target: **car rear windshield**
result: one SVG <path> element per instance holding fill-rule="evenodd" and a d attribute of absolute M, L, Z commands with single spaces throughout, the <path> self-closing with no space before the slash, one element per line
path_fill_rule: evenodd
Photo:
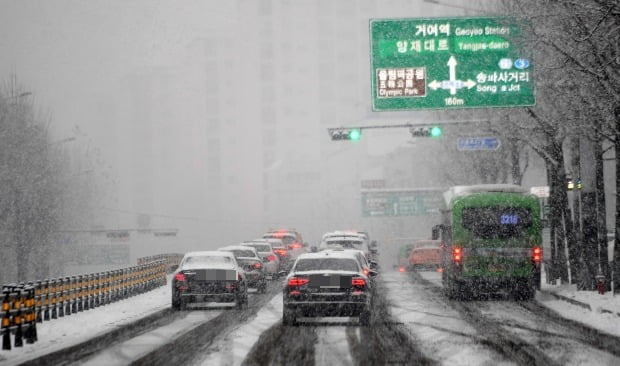
<path fill-rule="evenodd" d="M 297 239 L 295 237 L 291 235 L 273 234 L 265 234 L 262 238 L 269 239 L 278 239 L 282 240 L 283 244 L 287 245 L 290 244 L 294 243 Z"/>
<path fill-rule="evenodd" d="M 218 256 L 214 255 L 206 256 L 196 255 L 198 256 L 194 256 L 186 257 L 183 262 L 183 266 L 207 265 L 215 265 L 228 264 L 228 265 L 232 264 L 231 258 L 227 256 Z"/>
<path fill-rule="evenodd" d="M 522 236 L 532 223 L 532 218 L 528 209 L 521 207 L 506 207 L 491 206 L 487 207 L 475 207 L 463 208 L 462 213 L 462 219 L 463 227 L 471 231 L 477 237 L 485 239 L 503 239 Z"/>
<path fill-rule="evenodd" d="M 271 245 L 267 244 L 244 244 L 242 245 L 254 247 L 255 248 L 257 252 L 271 252 Z"/>
<path fill-rule="evenodd" d="M 363 242 L 364 241 L 358 240 L 352 240 L 348 239 L 338 240 L 331 239 L 326 241 L 328 246 L 337 245 L 341 246 L 346 249 L 361 249 Z"/>
<path fill-rule="evenodd" d="M 295 266 L 295 271 L 307 271 L 324 270 L 347 271 L 359 271 L 358 265 L 356 260 L 352 258 L 307 258 L 305 259 L 299 259 Z"/>
<path fill-rule="evenodd" d="M 241 257 L 256 257 L 256 256 L 255 252 L 251 250 L 246 250 L 236 249 L 234 250 L 230 250 L 236 258 Z"/>

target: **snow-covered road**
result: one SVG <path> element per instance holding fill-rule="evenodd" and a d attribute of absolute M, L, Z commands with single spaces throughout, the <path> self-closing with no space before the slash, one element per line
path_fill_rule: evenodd
<path fill-rule="evenodd" d="M 442 295 L 440 274 L 433 272 L 414 274 L 386 271 L 378 278 L 379 285 L 372 324 L 369 328 L 359 326 L 356 320 L 347 318 L 308 320 L 298 327 L 281 326 L 282 303 L 281 282 L 272 283 L 267 294 L 251 294 L 249 309 L 239 310 L 216 309 L 175 312 L 170 310 L 170 287 L 166 286 L 119 302 L 39 324 L 37 328 L 39 341 L 13 350 L 0 352 L 1 365 L 56 364 L 54 357 L 71 347 L 75 349 L 74 358 L 65 358 L 62 364 L 102 365 L 165 364 L 171 360 L 194 365 L 291 364 L 326 365 L 332 364 L 351 365 L 365 363 L 472 365 L 510 365 L 528 362 L 563 365 L 620 364 L 620 346 L 605 342 L 619 343 L 618 338 L 608 337 L 566 321 L 556 315 L 557 310 L 566 318 L 577 317 L 582 309 L 550 298 L 543 293 L 537 294 L 537 302 L 520 303 L 499 299 L 467 302 L 449 301 Z M 587 311 L 612 323 L 620 324 L 615 315 Z M 83 354 L 77 352 L 82 342 L 92 343 L 100 344 Z M 553 304 L 553 311 L 541 305 Z M 117 334 L 110 338 L 105 334 Z"/>

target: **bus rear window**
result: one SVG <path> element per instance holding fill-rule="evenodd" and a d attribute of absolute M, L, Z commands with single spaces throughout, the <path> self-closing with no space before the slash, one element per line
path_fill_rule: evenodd
<path fill-rule="evenodd" d="M 527 228 L 531 226 L 532 220 L 529 210 L 521 207 L 493 207 L 477 207 L 463 208 L 462 213 L 462 222 L 464 227 L 470 231 L 477 237 L 485 239 L 503 239 L 522 236 Z"/>

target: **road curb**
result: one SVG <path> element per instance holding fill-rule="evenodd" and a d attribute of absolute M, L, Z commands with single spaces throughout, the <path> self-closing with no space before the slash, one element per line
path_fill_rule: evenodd
<path fill-rule="evenodd" d="M 538 290 L 541 292 L 552 296 L 559 300 L 565 301 L 577 306 L 578 306 L 591 311 L 595 311 L 594 310 L 590 304 L 579 301 L 556 293 L 551 291 L 542 290 Z M 618 312 L 602 308 L 600 308 L 600 312 L 603 313 L 607 313 L 615 315 L 619 317 L 620 317 L 620 312 Z"/>
<path fill-rule="evenodd" d="M 556 298 L 557 299 L 568 302 L 572 304 L 583 308 L 592 311 L 592 309 L 590 305 L 586 303 L 561 295 L 558 294 L 554 292 L 542 290 L 539 290 L 542 292 L 546 294 L 548 294 Z"/>

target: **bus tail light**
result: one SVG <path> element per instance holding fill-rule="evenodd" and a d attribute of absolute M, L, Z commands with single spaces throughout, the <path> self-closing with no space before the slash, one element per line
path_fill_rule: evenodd
<path fill-rule="evenodd" d="M 532 255 L 532 259 L 535 264 L 540 264 L 542 260 L 542 249 L 539 247 L 537 246 L 533 248 Z"/>
<path fill-rule="evenodd" d="M 463 256 L 462 255 L 462 248 L 460 247 L 453 247 L 452 252 L 453 262 L 457 264 L 460 264 L 462 261 Z"/>

